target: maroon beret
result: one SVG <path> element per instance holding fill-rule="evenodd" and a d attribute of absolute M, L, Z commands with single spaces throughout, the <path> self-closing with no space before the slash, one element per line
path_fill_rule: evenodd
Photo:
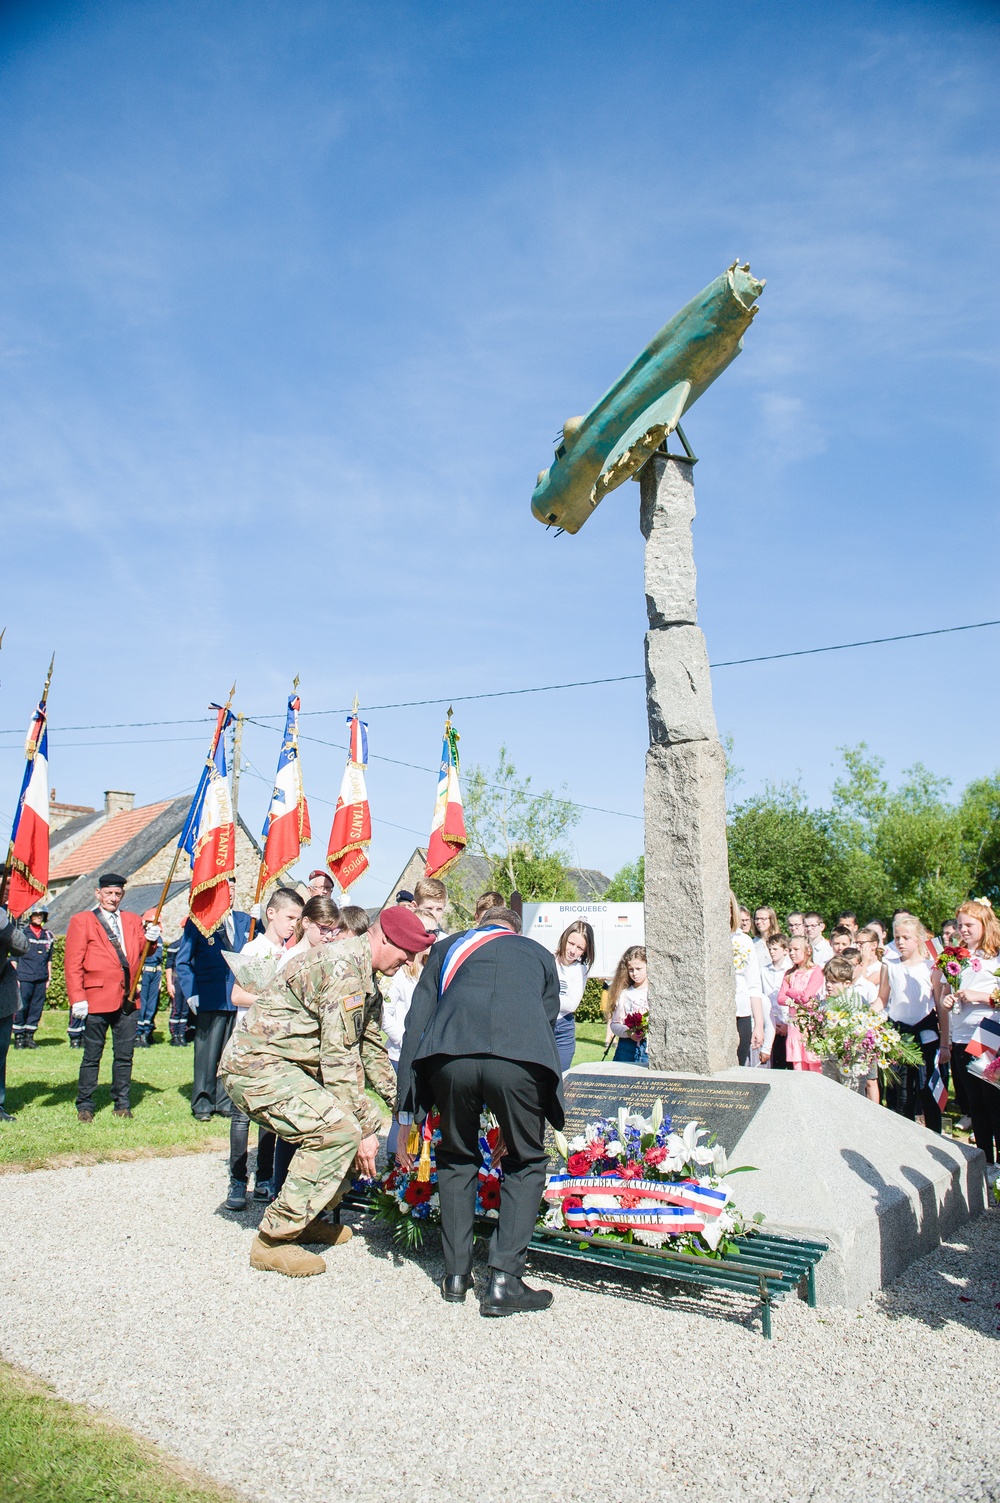
<path fill-rule="evenodd" d="M 407 907 L 398 905 L 385 908 L 379 915 L 378 922 L 383 934 L 390 944 L 411 954 L 416 954 L 430 947 L 437 940 L 437 935 L 426 930 L 422 922 L 413 910 Z"/>

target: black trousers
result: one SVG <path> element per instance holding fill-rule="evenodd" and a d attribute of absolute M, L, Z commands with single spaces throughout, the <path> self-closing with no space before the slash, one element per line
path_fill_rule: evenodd
<path fill-rule="evenodd" d="M 746 1066 L 749 1060 L 753 1030 L 753 1018 L 749 1016 L 745 1017 L 737 1016 L 736 1020 L 737 1030 L 737 1062 L 739 1066 Z"/>
<path fill-rule="evenodd" d="M 896 1080 L 889 1084 L 885 1094 L 885 1104 L 892 1110 L 914 1121 L 918 1110 L 924 1117 L 925 1127 L 940 1135 L 942 1128 L 942 1113 L 929 1088 L 929 1078 L 934 1069 L 935 1057 L 940 1047 L 936 1014 L 930 1012 L 920 1023 L 911 1026 L 897 1021 L 892 1024 L 900 1033 L 911 1035 L 920 1048 L 924 1063 L 920 1068 L 898 1064 L 893 1067 Z M 941 1073 L 946 1085 L 948 1078 L 947 1067 L 943 1067 Z M 922 1043 L 920 1036 L 923 1032 L 934 1036 Z"/>
<path fill-rule="evenodd" d="M 968 1114 L 972 1122 L 972 1133 L 976 1146 L 984 1152 L 988 1165 L 1000 1161 L 1000 1090 L 967 1071 L 970 1059 L 963 1044 L 953 1044 L 952 1049 L 952 1070 L 955 1083 L 963 1082 Z"/>
<path fill-rule="evenodd" d="M 112 1013 L 88 1013 L 85 1022 L 83 1056 L 80 1069 L 76 1102 L 77 1109 L 92 1112 L 100 1065 L 108 1031 L 112 1034 L 113 1054 L 111 1091 L 114 1108 L 129 1109 L 133 1058 L 138 1012 L 133 1005 L 127 1012 L 123 1006 Z"/>
<path fill-rule="evenodd" d="M 527 1248 L 535 1226 L 545 1182 L 546 1156 L 544 1148 L 545 1108 L 551 1099 L 554 1085 L 552 1074 L 542 1066 L 484 1055 L 465 1057 L 435 1056 L 423 1063 L 422 1073 L 441 1116 L 442 1140 L 436 1152 L 443 1246 L 446 1274 L 462 1275 L 472 1272 L 475 1203 L 481 1158 L 478 1143 L 480 1115 L 484 1104 L 497 1118 L 508 1153 L 501 1162 L 503 1173 L 499 1221 L 490 1242 L 488 1261 L 491 1268 L 520 1277 L 525 1269 Z"/>
<path fill-rule="evenodd" d="M 248 1178 L 248 1152 L 250 1117 L 234 1107 L 230 1125 L 230 1163 L 229 1170 L 231 1178 L 245 1182 Z M 260 1126 L 258 1132 L 255 1184 L 272 1180 L 276 1139 L 275 1134 Z"/>
<path fill-rule="evenodd" d="M 235 1025 L 236 1011 L 198 1011 L 195 1024 L 192 1113 L 197 1116 L 217 1114 L 229 1117 L 233 1111 L 233 1105 L 218 1077 L 219 1064 L 222 1053 Z"/>

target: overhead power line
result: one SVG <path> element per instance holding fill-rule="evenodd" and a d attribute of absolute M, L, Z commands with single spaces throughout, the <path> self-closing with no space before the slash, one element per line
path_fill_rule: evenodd
<path fill-rule="evenodd" d="M 712 669 L 741 666 L 918 639 L 1000 626 L 1000 619 L 875 638 L 710 663 Z M 435 698 L 361 706 L 364 712 L 464 703 L 481 700 L 528 695 L 609 684 L 644 680 L 643 672 L 609 677 L 462 695 L 447 695 Z M 208 724 L 214 721 L 213 715 L 189 718 L 138 722 L 102 723 L 54 727 L 57 733 L 104 729 L 154 728 L 169 726 Z M 333 709 L 300 711 L 300 718 L 352 713 L 351 705 Z M 254 723 L 270 720 L 284 720 L 284 712 L 266 712 L 243 718 Z M 1 730 L 0 735 L 24 735 L 24 727 Z"/>

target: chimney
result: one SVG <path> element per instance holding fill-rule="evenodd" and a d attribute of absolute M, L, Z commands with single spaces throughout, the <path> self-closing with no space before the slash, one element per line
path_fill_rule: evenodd
<path fill-rule="evenodd" d="M 105 805 L 105 816 L 109 819 L 120 813 L 132 811 L 134 804 L 135 793 L 116 790 L 107 790 L 104 795 Z"/>

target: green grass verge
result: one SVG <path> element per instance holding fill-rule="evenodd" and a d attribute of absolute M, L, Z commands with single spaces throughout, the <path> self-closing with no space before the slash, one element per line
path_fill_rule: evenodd
<path fill-rule="evenodd" d="M 606 1024 L 602 1022 L 578 1022 L 576 1032 L 577 1040 L 573 1063 L 577 1065 L 586 1062 L 601 1061 L 604 1056 Z"/>
<path fill-rule="evenodd" d="M 9 1050 L 7 1073 L 7 1110 L 16 1115 L 16 1123 L 0 1123 L 0 1167 L 29 1169 L 200 1150 L 228 1138 L 226 1124 L 217 1118 L 210 1124 L 195 1123 L 190 1110 L 193 1046 L 174 1048 L 161 1038 L 151 1049 L 136 1050 L 134 1059 L 131 1120 L 114 1118 L 110 1097 L 111 1043 L 109 1035 L 101 1065 L 101 1081 L 97 1091 L 95 1123 L 84 1125 L 77 1122 L 75 1100 L 82 1051 L 70 1048 L 66 1041 L 67 1012 L 45 1009 L 38 1034 L 39 1046 L 36 1050 Z"/>
<path fill-rule="evenodd" d="M 44 1385 L 0 1361 L 0 1500 L 4 1503 L 132 1503 L 238 1503 L 237 1495 L 159 1452 L 156 1447 L 84 1407 L 60 1400 Z"/>

